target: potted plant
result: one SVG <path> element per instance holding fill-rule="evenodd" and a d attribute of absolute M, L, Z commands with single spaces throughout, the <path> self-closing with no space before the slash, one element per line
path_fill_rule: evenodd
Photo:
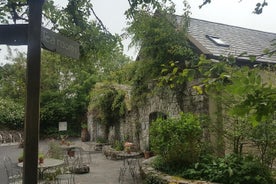
<path fill-rule="evenodd" d="M 81 125 L 82 129 L 81 134 L 81 138 L 82 142 L 86 142 L 90 140 L 90 136 L 88 131 L 88 127 L 86 123 L 82 123 Z"/>
<path fill-rule="evenodd" d="M 151 153 L 148 146 L 147 145 L 144 151 L 144 158 L 146 159 L 150 158 L 151 154 Z"/>
<path fill-rule="evenodd" d="M 66 144 L 66 140 L 68 137 L 68 135 L 62 135 L 64 134 L 60 135 L 61 141 L 60 145 L 61 143 L 61 145 Z"/>
<path fill-rule="evenodd" d="M 23 152 L 21 152 L 18 158 L 18 162 L 20 163 L 23 162 Z"/>
<path fill-rule="evenodd" d="M 131 153 L 131 149 L 128 145 L 126 148 L 125 146 L 125 150 L 129 155 Z"/>
<path fill-rule="evenodd" d="M 44 161 L 44 154 L 43 153 L 39 153 L 38 156 L 39 164 L 42 164 Z"/>

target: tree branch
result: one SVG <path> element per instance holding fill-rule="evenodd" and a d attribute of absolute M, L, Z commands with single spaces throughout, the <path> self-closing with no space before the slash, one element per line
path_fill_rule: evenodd
<path fill-rule="evenodd" d="M 268 2 L 267 4 L 266 0 L 262 0 L 264 1 L 261 3 L 260 2 L 256 4 L 256 6 L 253 12 L 255 14 L 261 14 L 263 12 L 263 8 L 266 6 L 268 6 Z M 200 6 L 199 4 L 199 8 L 201 8 L 207 4 L 210 4 L 211 2 L 211 0 L 203 0 L 203 2 Z M 243 0 L 238 1 L 240 2 Z"/>
<path fill-rule="evenodd" d="M 100 24 L 104 31 L 110 34 L 111 34 L 106 28 L 102 21 L 101 20 L 96 14 L 92 6 L 91 8 L 90 8 L 93 14 L 97 20 Z"/>

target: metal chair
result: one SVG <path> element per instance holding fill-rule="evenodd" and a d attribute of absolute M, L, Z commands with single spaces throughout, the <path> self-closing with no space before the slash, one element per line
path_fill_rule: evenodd
<path fill-rule="evenodd" d="M 77 166 L 79 163 L 79 158 L 77 158 L 72 161 L 72 159 L 68 157 L 65 157 L 64 159 L 65 163 L 63 168 L 61 168 L 61 174 L 57 175 L 55 179 L 55 183 L 60 184 L 64 183 L 69 184 L 75 184 L 75 181 L 74 170 Z"/>
<path fill-rule="evenodd" d="M 22 182 L 22 174 L 21 170 L 16 168 L 16 167 L 12 162 L 10 157 L 6 156 L 4 158 L 4 166 L 7 176 L 8 180 L 8 184 L 21 184 Z"/>
<path fill-rule="evenodd" d="M 81 147 L 77 147 L 79 148 L 75 148 L 75 151 L 77 155 L 80 159 L 80 163 L 82 164 L 86 164 L 90 165 L 92 161 L 91 155 L 92 153 L 91 151 L 85 150 Z M 86 162 L 83 161 L 87 160 L 86 161 Z"/>
<path fill-rule="evenodd" d="M 128 171 L 131 177 L 134 184 L 138 184 L 139 182 L 139 177 L 138 177 L 140 170 L 140 159 L 138 158 L 126 158 L 123 160 L 123 164 L 120 168 L 119 178 L 118 179 L 120 184 L 124 183 L 125 178 L 126 174 L 127 170 Z"/>

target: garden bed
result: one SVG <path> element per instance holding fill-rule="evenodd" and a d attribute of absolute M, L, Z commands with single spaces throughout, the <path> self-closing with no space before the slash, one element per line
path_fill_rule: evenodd
<path fill-rule="evenodd" d="M 194 180 L 189 180 L 182 178 L 174 176 L 171 176 L 156 170 L 152 167 L 153 160 L 157 157 L 152 157 L 148 159 L 147 159 L 142 162 L 141 173 L 142 177 L 146 184 L 154 183 L 165 184 L 219 184 L 206 181 Z"/>

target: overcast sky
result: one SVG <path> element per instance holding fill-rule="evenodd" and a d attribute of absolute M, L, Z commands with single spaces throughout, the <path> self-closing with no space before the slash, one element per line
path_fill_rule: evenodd
<path fill-rule="evenodd" d="M 276 33 L 276 25 L 275 21 L 276 9 L 276 0 L 265 0 L 268 2 L 268 6 L 264 8 L 262 15 L 257 15 L 252 13 L 254 9 L 257 2 L 261 2 L 264 0 L 212 0 L 212 3 L 205 6 L 201 9 L 198 8 L 203 1 L 204 0 L 187 0 L 191 7 L 191 17 L 200 19 L 232 25 L 253 29 L 269 32 L 273 32 Z M 122 34 L 123 30 L 126 26 L 126 19 L 124 15 L 124 11 L 129 7 L 127 0 L 91 0 L 94 6 L 94 9 L 96 13 L 100 18 L 111 33 L 115 33 Z M 183 14 L 183 0 L 173 0 L 176 4 L 176 14 L 181 15 Z M 133 49 L 128 51 L 127 47 L 128 41 L 124 41 L 125 49 L 125 53 L 130 56 L 135 57 L 135 53 Z M 4 55 L 6 55 L 6 50 L 5 46 L 1 46 L 0 59 L 2 60 Z M 65 0 L 56 0 L 56 2 L 62 5 L 67 1 Z"/>

